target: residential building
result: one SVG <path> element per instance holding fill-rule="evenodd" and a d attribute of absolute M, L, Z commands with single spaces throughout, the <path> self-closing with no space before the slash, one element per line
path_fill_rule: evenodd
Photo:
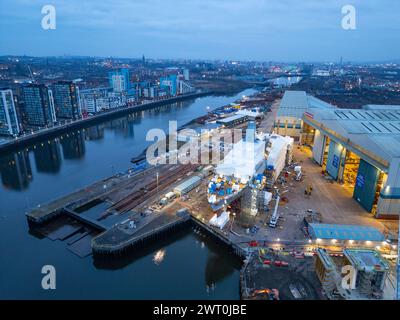
<path fill-rule="evenodd" d="M 185 81 L 189 81 L 190 80 L 190 76 L 189 69 L 185 69 L 187 68 L 183 69 L 183 73 L 184 79 Z"/>
<path fill-rule="evenodd" d="M 122 68 L 121 70 L 115 71 L 109 73 L 109 80 L 110 86 L 113 90 L 115 92 L 122 92 L 126 91 L 130 89 L 130 79 L 129 70 L 125 68 Z"/>
<path fill-rule="evenodd" d="M 178 85 L 178 94 L 185 94 L 195 92 L 195 88 L 185 81 L 181 80 L 179 80 Z"/>
<path fill-rule="evenodd" d="M 20 132 L 20 126 L 15 106 L 12 90 L 10 89 L 0 89 L 0 135 L 17 136 Z"/>
<path fill-rule="evenodd" d="M 163 89 L 167 89 L 169 93 L 170 96 L 176 96 L 178 92 L 177 91 L 177 85 L 178 81 L 177 79 L 177 75 L 173 74 L 170 75 L 166 77 L 161 77 L 160 80 L 160 88 Z"/>
<path fill-rule="evenodd" d="M 53 84 L 52 91 L 54 101 L 56 117 L 58 118 L 75 120 L 81 118 L 81 107 L 80 102 L 79 89 L 77 85 L 72 82 L 68 81 L 61 81 Z"/>
<path fill-rule="evenodd" d="M 40 84 L 30 84 L 23 87 L 22 90 L 23 103 L 22 112 L 24 122 L 29 126 L 41 126 L 39 127 L 49 126 L 53 125 L 56 120 L 53 97 L 52 96 L 52 91 L 48 89 L 46 85 Z"/>

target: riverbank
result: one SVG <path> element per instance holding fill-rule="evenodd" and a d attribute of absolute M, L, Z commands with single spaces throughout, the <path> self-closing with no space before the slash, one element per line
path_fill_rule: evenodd
<path fill-rule="evenodd" d="M 130 166 L 129 160 L 140 153 L 149 145 L 145 139 L 147 131 L 153 128 L 168 130 L 168 121 L 177 121 L 179 127 L 196 118 L 242 97 L 252 95 L 256 90 L 249 89 L 234 95 L 212 95 L 184 101 L 98 123 L 78 132 L 71 130 L 57 137 L 28 146 L 19 152 L 10 153 L 5 157 L 1 169 L 0 201 L 4 207 L 0 216 L 0 230 L 4 238 L 14 245 L 3 247 L 3 254 L 6 259 L 2 269 L 8 276 L 2 279 L 2 284 L 7 290 L 7 298 L 44 299 L 95 299 L 142 299 L 147 298 L 166 299 L 239 299 L 239 280 L 240 261 L 205 234 L 191 231 L 190 227 L 173 232 L 140 250 L 134 250 L 118 259 L 96 259 L 92 256 L 82 259 L 68 250 L 69 246 L 76 238 L 69 240 L 53 240 L 33 232 L 27 225 L 25 213 L 42 204 L 90 186 L 95 181 L 106 180 L 109 176 L 123 172 Z M 40 269 L 45 264 L 53 264 L 57 269 L 58 289 L 51 292 L 42 290 L 40 284 L 42 276 Z M 102 204 L 82 213 L 86 217 L 93 217 Z M 160 251 L 165 252 L 164 260 L 156 263 L 153 257 Z M 144 175 L 155 181 L 156 176 L 145 171 Z M 110 225 L 115 217 L 111 216 L 103 221 Z M 26 265 L 30 265 L 32 270 L 40 270 L 36 272 L 26 272 Z M 77 286 L 83 289 L 76 293 Z M 87 192 L 96 192 L 88 188 Z M 183 282 L 182 286 L 175 285 Z"/>
<path fill-rule="evenodd" d="M 50 128 L 11 140 L 0 144 L 0 155 L 17 149 L 25 147 L 30 144 L 34 143 L 46 138 L 50 138 L 59 135 L 68 131 L 78 129 L 107 120 L 130 114 L 130 113 L 143 111 L 169 104 L 189 99 L 192 99 L 213 94 L 212 90 L 193 93 L 179 96 L 163 100 L 146 103 L 128 107 L 124 107 L 94 115 L 83 119 Z"/>

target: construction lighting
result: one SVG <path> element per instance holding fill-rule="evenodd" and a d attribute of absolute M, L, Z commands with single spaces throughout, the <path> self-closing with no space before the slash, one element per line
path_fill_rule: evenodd
<path fill-rule="evenodd" d="M 333 242 L 333 244 L 337 242 L 337 240 L 336 239 L 332 239 L 331 242 L 332 244 Z"/>
<path fill-rule="evenodd" d="M 392 248 L 395 249 L 398 247 L 396 245 L 392 245 Z"/>
<path fill-rule="evenodd" d="M 364 243 L 366 243 L 366 245 L 371 245 L 371 241 L 368 240 Z"/>
<path fill-rule="evenodd" d="M 323 239 L 317 238 L 316 241 L 318 243 L 320 243 L 322 240 Z"/>
<path fill-rule="evenodd" d="M 310 243 L 312 243 L 312 240 L 310 239 L 307 241 Z"/>
<path fill-rule="evenodd" d="M 354 240 L 349 240 L 349 244 L 353 244 L 354 242 Z"/>
<path fill-rule="evenodd" d="M 377 249 L 375 250 L 380 250 L 381 247 L 379 246 L 374 247 Z"/>
<path fill-rule="evenodd" d="M 280 242 L 280 238 L 277 238 L 277 241 Z"/>

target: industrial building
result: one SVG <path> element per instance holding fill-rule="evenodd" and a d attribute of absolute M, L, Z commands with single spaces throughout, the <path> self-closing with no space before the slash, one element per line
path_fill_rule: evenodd
<path fill-rule="evenodd" d="M 322 285 L 323 290 L 326 292 L 332 292 L 336 287 L 336 282 L 337 272 L 335 264 L 329 254 L 325 249 L 321 248 L 317 248 L 316 252 L 315 267 L 316 274 L 320 281 Z"/>
<path fill-rule="evenodd" d="M 284 96 L 278 114 L 276 126 L 278 132 L 284 131 L 291 136 L 298 137 L 300 143 L 311 147 L 313 160 L 334 179 L 354 189 L 353 198 L 366 210 L 381 218 L 398 218 L 400 210 L 400 106 L 368 105 L 358 109 L 339 109 L 309 95 L 304 92 L 294 91 L 287 91 Z M 292 127 L 288 128 L 291 122 Z"/>
<path fill-rule="evenodd" d="M 220 119 L 217 120 L 217 123 L 222 125 L 227 128 L 229 128 L 245 122 L 248 120 L 247 116 L 245 115 L 237 114 L 226 118 Z"/>
<path fill-rule="evenodd" d="M 388 106 L 386 110 L 381 106 L 368 106 L 364 109 L 346 109 L 328 110 L 316 109 L 303 115 L 303 142 L 311 146 L 313 151 L 313 159 L 334 179 L 354 187 L 353 198 L 361 204 L 367 211 L 375 213 L 377 217 L 385 217 L 398 216 L 400 211 L 400 106 Z"/>
<path fill-rule="evenodd" d="M 303 114 L 316 108 L 326 110 L 337 108 L 336 107 L 312 96 L 303 91 L 286 91 L 281 101 L 274 124 L 275 132 L 281 135 L 288 135 L 297 139 L 301 139 L 303 120 Z"/>
<path fill-rule="evenodd" d="M 370 249 L 350 249 L 348 248 L 343 250 L 343 256 L 334 261 L 325 249 L 319 248 L 316 251 L 315 267 L 317 276 L 321 282 L 324 292 L 329 295 L 335 291 L 343 297 L 349 299 L 363 299 L 367 298 L 378 299 L 382 298 L 385 287 L 385 283 L 390 267 L 386 260 L 382 257 L 378 251 Z M 348 284 L 350 288 L 346 290 L 342 285 L 342 266 L 351 266 L 355 272 L 349 274 Z"/>
<path fill-rule="evenodd" d="M 198 176 L 192 176 L 192 177 L 186 180 L 174 188 L 174 192 L 180 196 L 189 192 L 196 187 L 201 183 L 201 178 Z"/>
<path fill-rule="evenodd" d="M 344 259 L 343 265 L 351 265 L 356 271 L 355 290 L 364 295 L 371 296 L 377 294 L 379 297 L 384 288 L 386 278 L 389 271 L 389 266 L 377 250 L 361 249 L 343 249 Z"/>
<path fill-rule="evenodd" d="M 377 241 L 379 245 L 383 241 L 385 241 L 385 237 L 380 231 L 373 227 L 368 226 L 350 225 L 327 224 L 319 223 L 309 223 L 308 226 L 308 233 L 312 239 L 318 239 L 322 245 L 323 241 L 329 243 L 333 242 L 333 243 L 346 245 L 346 241 L 351 241 L 351 243 L 355 245 L 357 244 L 364 245 L 366 241 L 372 243 Z"/>
<path fill-rule="evenodd" d="M 263 118 L 264 116 L 263 112 L 262 112 L 258 109 L 251 109 L 253 110 L 246 109 L 242 109 L 237 112 L 236 111 L 236 115 L 242 115 L 247 116 L 248 120 L 254 121 L 257 119 Z"/>

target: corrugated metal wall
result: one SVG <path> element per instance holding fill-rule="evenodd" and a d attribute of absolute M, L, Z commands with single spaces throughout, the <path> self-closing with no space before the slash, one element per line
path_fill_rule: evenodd
<path fill-rule="evenodd" d="M 336 179 L 338 178 L 338 174 L 341 160 L 341 153 L 343 149 L 341 145 L 331 140 L 329 147 L 328 157 L 327 162 L 326 169 L 330 176 Z"/>
<path fill-rule="evenodd" d="M 353 198 L 360 203 L 362 207 L 371 212 L 373 205 L 379 177 L 379 169 L 371 165 L 367 162 L 361 158 L 359 167 L 354 191 Z"/>
<path fill-rule="evenodd" d="M 321 165 L 322 165 L 323 159 L 324 150 L 325 146 L 325 141 L 326 139 L 324 135 L 318 130 L 315 131 L 313 150 L 313 157 L 316 162 Z"/>

